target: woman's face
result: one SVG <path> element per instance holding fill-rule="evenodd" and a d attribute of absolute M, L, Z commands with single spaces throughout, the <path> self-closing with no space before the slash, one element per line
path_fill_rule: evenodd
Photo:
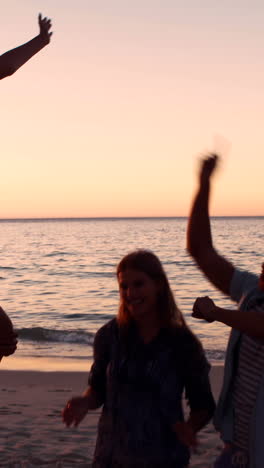
<path fill-rule="evenodd" d="M 150 316 L 157 316 L 157 297 L 160 290 L 160 287 L 156 281 L 146 274 L 139 270 L 127 269 L 126 270 L 118 274 L 118 279 L 120 295 L 121 300 L 131 315 L 136 321 Z"/>

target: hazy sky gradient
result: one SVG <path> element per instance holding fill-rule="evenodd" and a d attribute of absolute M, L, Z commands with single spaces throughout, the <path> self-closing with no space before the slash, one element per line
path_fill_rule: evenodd
<path fill-rule="evenodd" d="M 197 157 L 205 150 L 225 150 L 227 142 L 214 136 L 222 135 L 230 144 L 215 182 L 211 212 L 215 215 L 264 215 L 264 139 L 263 134 L 264 94 L 263 90 L 264 76 L 264 4 L 260 1 L 254 1 L 140 0 L 74 0 L 31 0 L 10 0 L 2 5 L 0 36 L 2 53 L 30 39 L 38 33 L 37 16 L 39 12 L 52 18 L 54 32 L 51 43 L 14 75 L 1 81 L 1 198 L 0 217 L 131 216 L 183 216 L 188 214 L 196 183 Z"/>

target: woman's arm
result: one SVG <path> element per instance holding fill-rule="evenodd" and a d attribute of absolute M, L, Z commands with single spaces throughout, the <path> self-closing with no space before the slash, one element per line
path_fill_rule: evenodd
<path fill-rule="evenodd" d="M 40 30 L 39 34 L 34 38 L 28 42 L 22 45 L 7 52 L 0 56 L 0 79 L 2 79 L 13 74 L 33 56 L 37 53 L 44 47 L 49 44 L 52 32 L 50 32 L 51 26 L 51 20 L 47 18 L 42 18 L 41 13 L 38 18 L 39 26 Z"/>
<path fill-rule="evenodd" d="M 200 430 L 209 422 L 212 417 L 213 413 L 207 410 L 195 410 L 191 411 L 189 417 L 187 421 L 178 421 L 173 425 L 173 429 L 176 433 L 179 440 L 185 445 L 189 447 L 196 447 L 197 443 L 196 433 Z"/>
<path fill-rule="evenodd" d="M 106 386 L 106 371 L 109 360 L 109 341 L 111 338 L 111 329 L 112 331 L 111 321 L 98 330 L 95 336 L 94 343 L 94 348 L 93 352 L 94 356 L 94 361 L 91 367 L 88 380 L 88 389 L 80 396 L 74 397 L 68 401 L 62 413 L 63 420 L 68 427 L 73 423 L 76 427 L 84 418 L 89 410 L 93 410 L 99 408 L 105 402 Z"/>
<path fill-rule="evenodd" d="M 188 328 L 183 337 L 181 346 L 182 370 L 182 374 L 184 382 L 185 392 L 185 396 L 190 408 L 188 420 L 183 422 L 179 421 L 174 424 L 173 427 L 179 439 L 183 443 L 188 446 L 194 446 L 197 444 L 196 433 L 206 425 L 213 416 L 215 408 L 215 402 L 212 394 L 209 376 L 210 366 L 205 357 L 204 351 L 200 342 Z"/>
<path fill-rule="evenodd" d="M 89 386 L 82 396 L 74 397 L 68 401 L 62 413 L 63 421 L 69 427 L 72 423 L 76 427 L 85 417 L 89 410 L 94 410 L 98 408 L 102 405 L 102 401 L 101 401 L 99 396 L 94 389 Z"/>

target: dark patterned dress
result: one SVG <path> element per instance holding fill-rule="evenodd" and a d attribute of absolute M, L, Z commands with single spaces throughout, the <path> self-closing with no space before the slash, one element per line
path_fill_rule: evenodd
<path fill-rule="evenodd" d="M 192 411 L 206 409 L 212 414 L 214 410 L 214 402 L 211 391 L 208 374 L 210 368 L 200 344 L 188 329 L 164 328 L 150 343 L 145 344 L 140 337 L 135 326 L 131 326 L 126 332 L 119 327 L 117 321 L 113 319 L 101 328 L 96 335 L 94 345 L 94 360 L 89 377 L 89 384 L 99 395 L 103 404 L 103 408 L 98 427 L 98 435 L 92 468 L 183 468 L 187 466 L 190 456 L 188 448 L 181 443 L 172 429 L 172 424 L 183 420 L 182 397 L 184 389 Z"/>

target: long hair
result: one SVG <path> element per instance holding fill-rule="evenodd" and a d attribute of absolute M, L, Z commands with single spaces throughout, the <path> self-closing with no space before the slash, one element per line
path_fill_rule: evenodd
<path fill-rule="evenodd" d="M 143 249 L 139 249 L 126 255 L 118 264 L 116 273 L 118 278 L 119 273 L 123 272 L 128 269 L 136 270 L 144 273 L 161 285 L 160 291 L 157 298 L 157 306 L 161 326 L 166 327 L 187 327 L 183 316 L 176 303 L 170 287 L 168 279 L 161 263 L 157 256 L 151 251 Z M 119 325 L 122 326 L 129 325 L 131 321 L 131 316 L 123 301 L 120 298 L 120 303 L 117 318 Z"/>

